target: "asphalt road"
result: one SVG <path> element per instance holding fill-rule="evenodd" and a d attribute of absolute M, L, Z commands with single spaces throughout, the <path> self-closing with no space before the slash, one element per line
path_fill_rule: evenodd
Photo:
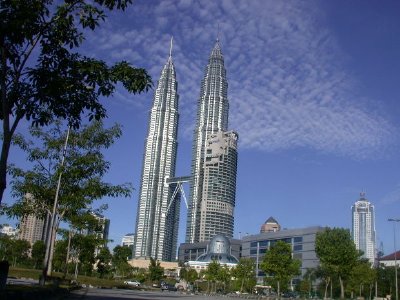
<path fill-rule="evenodd" d="M 70 296 L 65 300 L 104 300 L 108 299 L 115 300 L 122 299 L 145 300 L 149 300 L 168 299 L 172 300 L 176 299 L 183 300 L 203 300 L 212 298 L 215 299 L 227 299 L 228 297 L 211 296 L 199 295 L 190 295 L 184 294 L 180 292 L 166 291 L 162 292 L 160 291 L 151 291 L 153 292 L 145 291 L 134 290 L 114 289 L 103 289 L 89 288 L 87 289 L 83 289 L 76 291 L 71 292 Z"/>

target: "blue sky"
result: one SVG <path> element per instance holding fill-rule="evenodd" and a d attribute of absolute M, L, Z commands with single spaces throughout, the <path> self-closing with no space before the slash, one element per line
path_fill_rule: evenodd
<path fill-rule="evenodd" d="M 363 190 L 376 209 L 377 244 L 383 243 L 385 254 L 393 251 L 393 224 L 386 222 L 388 218 L 400 217 L 400 158 L 399 154 L 400 98 L 400 1 L 246 1 L 242 0 L 210 1 L 172 0 L 154 1 L 136 0 L 126 12 L 113 12 L 99 30 L 89 34 L 82 50 L 88 55 L 103 59 L 109 63 L 124 60 L 148 70 L 156 83 L 169 52 L 170 38 L 174 37 L 173 58 L 177 74 L 180 117 L 177 176 L 190 175 L 192 136 L 201 81 L 209 54 L 219 33 L 229 83 L 228 96 L 230 103 L 229 128 L 239 132 L 239 150 L 235 223 L 235 236 L 257 233 L 265 220 L 272 215 L 284 228 L 298 228 L 316 225 L 351 228 L 351 207 Z M 117 122 L 123 125 L 124 135 L 106 154 L 113 166 L 106 179 L 112 183 L 132 182 L 137 189 L 130 199 L 103 199 L 110 205 L 105 215 L 111 219 L 110 238 L 119 243 L 124 234 L 134 231 L 144 144 L 153 92 L 139 96 L 131 95 L 119 88 L 113 98 L 104 100 L 108 111 L 108 124 Z M 184 239 L 186 208 L 182 206 L 180 241 Z M 18 152 L 12 159 L 16 161 L 23 159 Z M 0 224 L 8 221 L 1 217 Z"/>

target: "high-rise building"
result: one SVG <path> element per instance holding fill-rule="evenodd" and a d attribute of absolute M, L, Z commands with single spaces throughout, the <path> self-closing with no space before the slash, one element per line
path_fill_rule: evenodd
<path fill-rule="evenodd" d="M 130 247 L 131 245 L 133 248 L 135 235 L 134 233 L 129 233 L 125 235 L 122 238 L 121 242 L 121 246 L 126 246 Z"/>
<path fill-rule="evenodd" d="M 365 193 L 360 193 L 360 198 L 352 207 L 352 237 L 357 249 L 363 251 L 363 257 L 367 258 L 371 263 L 375 263 L 376 251 L 375 228 L 375 214 L 374 207 L 365 197 Z"/>
<path fill-rule="evenodd" d="M 38 240 L 46 241 L 49 235 L 50 225 L 50 214 L 45 217 L 41 217 L 33 214 L 23 216 L 20 220 L 18 238 L 19 239 L 27 240 L 32 246 Z M 35 200 L 32 195 L 28 193 L 25 197 L 25 200 L 27 203 Z"/>
<path fill-rule="evenodd" d="M 222 235 L 231 238 L 233 237 L 234 221 L 235 196 L 236 192 L 237 148 L 237 141 L 238 137 L 236 133 L 232 131 L 227 132 L 219 131 L 216 134 L 212 134 L 207 141 L 204 166 L 204 170 L 203 187 L 200 214 L 200 241 L 208 241 L 217 235 Z"/>
<path fill-rule="evenodd" d="M 136 221 L 136 230 L 134 254 L 134 258 L 145 257 L 152 257 L 156 259 L 168 261 L 175 259 L 176 255 L 180 204 L 178 200 L 171 203 L 173 191 L 172 187 L 166 184 L 166 180 L 175 176 L 176 155 L 177 151 L 178 111 L 178 99 L 176 75 L 171 53 L 163 69 L 154 94 L 153 103 L 150 114 L 148 133 L 145 145 L 142 174 Z"/>
<path fill-rule="evenodd" d="M 19 231 L 18 238 L 23 240 L 27 240 L 32 246 L 36 241 L 41 240 L 45 242 L 47 237 L 47 227 L 48 221 L 32 214 L 21 218 L 19 226 Z"/>
<path fill-rule="evenodd" d="M 205 183 L 205 171 L 212 171 L 205 166 L 205 162 L 207 143 L 211 137 L 221 131 L 225 136 L 228 126 L 228 115 L 229 105 L 227 95 L 228 86 L 224 61 L 219 40 L 217 40 L 209 58 L 204 77 L 201 84 L 200 95 L 198 102 L 197 117 L 192 150 L 191 180 L 189 206 L 187 218 L 186 239 L 186 243 L 199 242 L 208 235 L 203 231 L 206 227 L 201 227 L 202 217 L 207 215 L 204 211 L 207 207 L 206 201 L 213 199 L 204 197 L 204 192 L 213 190 L 215 188 L 204 186 L 211 183 L 208 179 Z M 233 173 L 226 176 L 235 180 L 228 182 L 220 183 L 221 190 L 230 190 L 222 184 L 231 184 L 234 190 L 236 187 L 236 166 L 228 171 Z M 232 226 L 227 232 L 233 232 L 233 218 L 228 226 Z M 234 206 L 234 194 L 232 199 L 227 200 Z M 237 139 L 237 133 L 230 133 L 234 138 Z M 215 229 L 215 234 L 225 234 Z M 236 152 L 236 141 L 234 149 Z M 207 176 L 212 176 L 209 172 Z M 220 205 L 223 205 L 221 201 Z"/>

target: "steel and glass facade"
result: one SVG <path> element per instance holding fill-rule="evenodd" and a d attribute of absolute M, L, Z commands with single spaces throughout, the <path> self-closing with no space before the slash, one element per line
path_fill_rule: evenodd
<path fill-rule="evenodd" d="M 189 206 L 187 219 L 186 238 L 186 243 L 201 242 L 201 221 L 203 193 L 205 188 L 204 175 L 204 169 L 206 145 L 208 139 L 214 134 L 220 131 L 227 132 L 228 124 L 228 115 L 229 105 L 227 95 L 228 86 L 224 64 L 224 60 L 218 39 L 209 58 L 205 71 L 204 77 L 201 84 L 200 95 L 198 102 L 196 126 L 194 131 L 191 172 L 192 180 L 190 188 Z"/>
<path fill-rule="evenodd" d="M 152 257 L 159 260 L 171 261 L 175 259 L 178 233 L 180 203 L 176 200 L 169 206 L 172 196 L 173 186 L 166 184 L 166 179 L 175 176 L 176 157 L 177 153 L 178 113 L 178 98 L 176 75 L 171 55 L 162 70 L 154 95 L 148 128 L 148 133 L 145 145 L 142 174 L 136 221 L 136 228 L 135 245 L 133 253 L 134 257 Z"/>
<path fill-rule="evenodd" d="M 361 192 L 360 198 L 352 207 L 352 237 L 357 248 L 363 252 L 363 257 L 367 258 L 372 264 L 375 262 L 376 252 L 375 227 L 375 215 L 374 206 L 365 198 L 365 194 Z"/>
<path fill-rule="evenodd" d="M 232 131 L 226 132 L 219 131 L 215 134 L 210 135 L 210 138 L 207 140 L 204 167 L 203 189 L 200 213 L 200 241 L 208 241 L 217 235 L 222 235 L 229 238 L 233 238 L 234 222 L 234 216 L 236 185 L 237 163 L 237 146 L 238 134 Z"/>
<path fill-rule="evenodd" d="M 265 273 L 261 271 L 260 264 L 262 263 L 265 253 L 269 251 L 270 247 L 274 245 L 278 241 L 282 241 L 291 245 L 293 258 L 301 261 L 301 272 L 303 276 L 308 269 L 312 269 L 318 267 L 319 263 L 318 257 L 316 256 L 315 247 L 316 236 L 318 232 L 322 232 L 324 228 L 316 226 L 317 227 L 310 227 L 298 229 L 289 229 L 273 232 L 267 232 L 243 237 L 242 244 L 241 257 L 246 258 L 250 258 L 254 260 L 256 267 L 256 271 L 257 281 L 261 283 L 266 275 Z"/>

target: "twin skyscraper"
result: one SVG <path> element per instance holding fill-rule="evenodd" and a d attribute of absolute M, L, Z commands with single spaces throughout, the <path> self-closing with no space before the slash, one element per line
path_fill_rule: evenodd
<path fill-rule="evenodd" d="M 133 254 L 135 258 L 152 257 L 159 260 L 170 261 L 175 259 L 178 237 L 180 206 L 180 194 L 176 192 L 182 178 L 190 183 L 190 191 L 187 216 L 186 243 L 192 243 L 211 240 L 217 233 L 233 238 L 237 164 L 237 133 L 228 129 L 229 104 L 227 94 L 228 85 L 220 43 L 218 38 L 209 58 L 201 85 L 197 111 L 196 126 L 194 131 L 191 176 L 175 177 L 177 150 L 178 119 L 179 121 L 178 104 L 179 99 L 175 68 L 173 63 L 171 50 L 167 61 L 162 70 L 154 95 L 145 145 L 141 184 L 137 211 L 135 244 Z"/>

